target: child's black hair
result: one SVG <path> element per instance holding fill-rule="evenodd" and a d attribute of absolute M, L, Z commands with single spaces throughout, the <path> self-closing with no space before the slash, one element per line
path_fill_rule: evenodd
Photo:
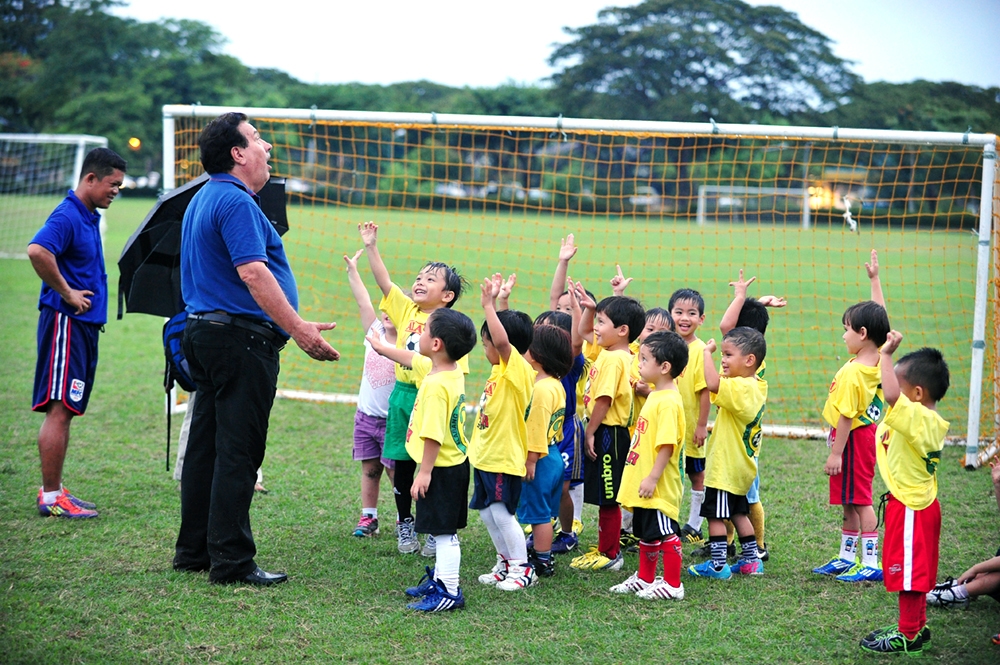
<path fill-rule="evenodd" d="M 440 308 L 432 312 L 427 321 L 430 337 L 441 339 L 448 357 L 455 361 L 469 354 L 475 346 L 477 339 L 474 323 L 468 316 L 460 312 L 444 308 Z"/>
<path fill-rule="evenodd" d="M 734 328 L 724 335 L 723 340 L 731 343 L 739 349 L 743 355 L 755 355 L 756 363 L 754 370 L 758 368 L 765 358 L 766 354 L 766 342 L 764 336 L 758 331 L 752 328 L 742 326 Z"/>
<path fill-rule="evenodd" d="M 450 309 L 459 299 L 463 291 L 463 287 L 468 285 L 468 281 L 458 273 L 457 269 L 442 262 L 431 261 L 424 265 L 420 272 L 430 269 L 443 271 L 445 284 L 444 289 L 453 292 L 454 296 L 451 301 L 447 302 L 445 306 Z"/>
<path fill-rule="evenodd" d="M 755 329 L 763 335 L 766 333 L 766 329 L 769 322 L 769 315 L 766 307 L 754 298 L 748 296 L 745 300 L 739 313 L 735 327 L 747 327 Z"/>
<path fill-rule="evenodd" d="M 536 317 L 534 324 L 536 327 L 542 325 L 552 325 L 565 330 L 568 334 L 572 335 L 572 317 L 564 312 L 551 310 L 543 312 Z"/>
<path fill-rule="evenodd" d="M 689 357 L 688 345 L 678 334 L 672 331 L 662 331 L 649 334 L 641 344 L 646 347 L 657 364 L 669 362 L 671 366 L 670 373 L 672 378 L 678 377 L 683 371 L 687 365 Z"/>
<path fill-rule="evenodd" d="M 682 288 L 675 291 L 671 296 L 668 303 L 668 311 L 672 311 L 676 302 L 680 300 L 690 300 L 696 304 L 700 315 L 704 315 L 705 305 L 702 295 L 696 290 L 686 288 Z"/>
<path fill-rule="evenodd" d="M 667 326 L 670 331 L 675 331 L 675 325 L 673 319 L 668 310 L 660 307 L 655 307 L 645 311 L 645 317 L 644 324 L 648 324 L 650 322 L 659 319 L 666 322 Z"/>
<path fill-rule="evenodd" d="M 929 395 L 934 402 L 940 401 L 945 395 L 950 385 L 950 374 L 948 366 L 939 350 L 925 347 L 905 355 L 897 361 L 896 368 L 902 378 L 911 385 L 923 388 Z"/>
<path fill-rule="evenodd" d="M 531 356 L 542 368 L 550 376 L 560 379 L 569 372 L 573 364 L 571 341 L 567 332 L 560 327 L 547 324 L 543 324 L 534 327 L 533 336 L 529 349 Z"/>
<path fill-rule="evenodd" d="M 622 296 L 610 296 L 600 301 L 596 307 L 596 313 L 605 315 L 616 328 L 623 325 L 628 326 L 628 342 L 630 343 L 637 339 L 645 324 L 645 312 L 641 304 L 633 298 Z"/>
<path fill-rule="evenodd" d="M 860 332 L 862 328 L 866 329 L 868 339 L 872 341 L 876 347 L 880 347 L 885 343 L 890 327 L 887 312 L 883 306 L 869 300 L 852 305 L 843 313 L 842 323 L 849 326 L 856 332 Z"/>
<path fill-rule="evenodd" d="M 497 317 L 507 334 L 509 342 L 520 354 L 524 354 L 529 348 L 532 342 L 533 330 L 533 323 L 530 317 L 526 313 L 516 310 L 503 310 L 497 312 Z M 488 329 L 488 325 L 485 321 L 481 327 L 480 334 L 491 341 L 493 341 Z"/>

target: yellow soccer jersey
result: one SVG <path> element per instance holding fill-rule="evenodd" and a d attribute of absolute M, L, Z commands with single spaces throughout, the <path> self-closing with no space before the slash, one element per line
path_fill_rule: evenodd
<path fill-rule="evenodd" d="M 467 442 L 465 436 L 465 377 L 460 368 L 427 375 L 422 382 L 416 397 L 407 432 L 405 446 L 410 457 L 420 463 L 423 457 L 425 438 L 439 442 L 442 446 L 435 462 L 435 467 L 448 467 L 460 464 L 467 458 Z"/>
<path fill-rule="evenodd" d="M 630 437 L 634 436 L 636 423 L 642 408 L 646 401 L 647 397 L 639 394 L 636 391 L 637 385 L 643 382 L 639 373 L 639 352 L 640 342 L 637 340 L 629 344 L 629 350 L 632 356 L 629 368 L 629 379 L 632 390 L 633 398 L 632 409 L 628 426 Z"/>
<path fill-rule="evenodd" d="M 560 381 L 552 377 L 547 377 L 535 383 L 526 425 L 527 433 L 527 451 L 539 454 L 539 459 L 547 455 L 549 445 L 558 444 L 562 439 L 566 397 L 565 391 Z"/>
<path fill-rule="evenodd" d="M 720 377 L 719 393 L 710 393 L 711 400 L 718 408 L 715 422 L 707 448 L 705 485 L 737 495 L 746 495 L 757 474 L 757 458 L 761 441 L 759 425 L 764 412 L 767 395 L 767 381 L 754 377 Z"/>
<path fill-rule="evenodd" d="M 627 349 L 611 351 L 605 349 L 598 356 L 591 369 L 588 378 L 588 388 L 584 398 L 586 414 L 590 418 L 596 398 L 607 396 L 611 398 L 611 405 L 601 424 L 615 426 L 628 426 L 632 405 L 632 390 L 629 381 L 629 367 L 631 356 Z"/>
<path fill-rule="evenodd" d="M 478 470 L 494 473 L 503 473 L 521 477 L 526 474 L 527 440 L 526 420 L 531 403 L 535 377 L 535 372 L 528 362 L 513 348 L 507 364 L 501 363 L 493 367 L 480 401 L 479 416 L 472 434 L 469 452 L 470 463 Z"/>
<path fill-rule="evenodd" d="M 416 352 L 411 359 L 411 369 L 409 371 L 415 385 L 419 388 L 426 377 L 431 371 L 433 367 L 431 359 Z"/>
<path fill-rule="evenodd" d="M 430 314 L 421 311 L 413 301 L 403 293 L 397 285 L 393 284 L 388 295 L 384 296 L 379 304 L 380 311 L 385 312 L 397 330 L 396 348 L 419 352 L 419 339 Z M 411 370 L 396 363 L 395 371 L 397 380 L 406 383 L 416 385 L 417 381 Z M 460 369 L 467 375 L 469 371 L 468 355 L 458 360 Z"/>
<path fill-rule="evenodd" d="M 585 402 L 586 391 L 589 379 L 589 375 L 594 363 L 604 349 L 592 341 L 583 340 L 581 353 L 584 357 L 584 367 L 576 387 L 577 396 L 576 403 L 577 415 L 581 420 L 586 417 Z"/>
<path fill-rule="evenodd" d="M 686 425 L 684 454 L 688 457 L 701 459 L 706 457 L 706 446 L 696 447 L 693 443 L 693 437 L 698 421 L 700 403 L 698 393 L 707 387 L 704 370 L 704 353 L 705 343 L 696 337 L 688 345 L 688 362 L 683 372 L 675 381 L 684 405 Z"/>
<path fill-rule="evenodd" d="M 873 366 L 863 365 L 852 357 L 836 374 L 830 386 L 828 397 L 823 409 L 822 416 L 831 427 L 836 427 L 838 420 L 841 415 L 852 419 L 852 429 L 879 422 L 884 412 L 884 396 L 881 385 L 881 369 L 879 365 Z"/>
<path fill-rule="evenodd" d="M 914 403 L 901 394 L 895 405 L 889 408 L 883 422 L 878 427 L 876 438 L 877 465 L 888 489 L 896 499 L 913 510 L 924 510 L 935 500 L 937 493 L 937 478 L 936 473 L 949 424 L 936 412 L 918 403 Z"/>
<path fill-rule="evenodd" d="M 637 420 L 636 428 L 626 460 L 617 500 L 623 506 L 630 509 L 638 507 L 658 510 L 678 522 L 682 488 L 681 470 L 678 461 L 682 454 L 685 426 L 685 418 L 682 400 L 677 390 L 658 390 L 649 395 Z M 659 450 L 666 445 L 673 445 L 674 449 L 662 475 L 656 485 L 652 498 L 639 498 L 639 484 L 651 473 Z"/>

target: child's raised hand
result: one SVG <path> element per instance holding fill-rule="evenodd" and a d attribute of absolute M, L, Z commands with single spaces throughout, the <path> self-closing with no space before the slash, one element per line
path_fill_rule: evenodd
<path fill-rule="evenodd" d="M 610 283 L 612 287 L 613 295 L 618 296 L 622 296 L 626 288 L 634 278 L 625 278 L 620 265 L 616 264 L 617 274 L 611 278 Z"/>
<path fill-rule="evenodd" d="M 574 286 L 576 297 L 581 307 L 585 309 L 596 309 L 596 304 L 592 298 L 588 294 L 580 282 L 576 282 Z"/>
<path fill-rule="evenodd" d="M 499 294 L 503 279 L 500 273 L 496 273 L 491 277 L 485 277 L 481 285 L 481 304 L 484 308 L 490 306 L 494 306 L 494 302 Z"/>
<path fill-rule="evenodd" d="M 743 274 L 743 269 L 739 269 L 739 278 L 735 281 L 729 282 L 729 285 L 734 287 L 735 291 L 735 297 L 744 298 L 746 297 L 748 287 L 756 280 L 756 276 L 752 277 L 748 280 L 744 280 Z"/>
<path fill-rule="evenodd" d="M 879 267 L 877 253 L 876 249 L 872 249 L 870 261 L 865 263 L 866 273 L 871 281 L 879 277 Z"/>
<path fill-rule="evenodd" d="M 558 257 L 560 261 L 565 261 L 567 262 L 573 258 L 578 249 L 574 244 L 574 234 L 569 234 L 563 239 L 561 239 L 561 244 Z"/>
<path fill-rule="evenodd" d="M 366 334 L 365 339 L 370 345 L 373 350 L 381 355 L 381 349 L 383 345 L 382 341 L 378 335 L 370 331 Z"/>
<path fill-rule="evenodd" d="M 786 306 L 787 302 L 785 298 L 771 295 L 767 295 L 762 297 L 758 300 L 763 306 L 768 307 L 781 308 Z"/>
<path fill-rule="evenodd" d="M 516 283 L 516 274 L 512 273 L 508 278 L 501 283 L 500 289 L 498 295 L 498 299 L 506 301 L 509 297 Z"/>
<path fill-rule="evenodd" d="M 370 221 L 359 225 L 358 228 L 365 247 L 367 248 L 375 245 L 377 240 L 377 231 L 378 227 L 374 222 Z"/>
<path fill-rule="evenodd" d="M 902 334 L 896 330 L 892 330 L 887 334 L 886 341 L 881 348 L 881 353 L 891 356 L 899 347 L 903 338 Z"/>
<path fill-rule="evenodd" d="M 715 342 L 714 338 L 708 341 L 705 346 L 704 351 L 705 351 L 711 354 L 717 350 L 716 342 Z"/>
<path fill-rule="evenodd" d="M 353 257 L 349 257 L 346 253 L 343 257 L 347 266 L 347 272 L 357 272 L 357 262 L 364 250 L 359 248 Z"/>

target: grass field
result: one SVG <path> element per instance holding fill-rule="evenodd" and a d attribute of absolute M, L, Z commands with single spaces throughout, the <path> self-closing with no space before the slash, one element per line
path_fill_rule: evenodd
<path fill-rule="evenodd" d="M 42 417 L 29 412 L 38 283 L 26 261 L 0 260 L 4 321 L 0 329 L 0 559 L 0 663 L 220 663 L 361 662 L 490 663 L 494 662 L 853 663 L 890 661 L 861 654 L 856 641 L 867 632 L 896 620 L 895 597 L 877 586 L 848 587 L 808 572 L 833 554 L 839 535 L 839 513 L 826 505 L 825 447 L 813 441 L 766 440 L 762 455 L 762 495 L 768 515 L 768 546 L 772 554 L 765 577 L 720 583 L 687 577 L 685 601 L 659 604 L 612 596 L 606 590 L 636 569 L 635 555 L 629 555 L 621 573 L 580 574 L 561 559 L 556 577 L 525 593 L 504 595 L 474 582 L 494 561 L 488 536 L 476 514 L 462 535 L 466 610 L 441 616 L 416 616 L 404 609 L 403 587 L 416 582 L 428 560 L 398 555 L 388 527 L 382 537 L 361 542 L 349 535 L 357 519 L 359 470 L 350 453 L 352 408 L 278 400 L 272 413 L 264 480 L 272 493 L 255 499 L 251 514 L 262 566 L 290 572 L 290 584 L 266 590 L 208 585 L 206 576 L 174 573 L 170 565 L 179 517 L 179 492 L 164 464 L 161 320 L 134 314 L 110 323 L 102 341 L 98 380 L 88 414 L 74 423 L 66 473 L 67 485 L 102 508 L 100 519 L 79 523 L 39 518 L 33 504 L 39 481 L 36 435 Z M 940 469 L 940 498 L 944 515 L 940 575 L 955 575 L 996 551 L 1000 522 L 987 471 L 966 472 L 960 468 L 961 448 L 946 448 Z M 965 664 L 1000 662 L 1000 648 L 989 645 L 989 635 L 1000 630 L 1000 605 L 982 598 L 965 611 L 928 613 L 933 639 L 926 661 Z M 110 209 L 107 254 L 113 284 L 115 256 L 150 204 L 124 199 Z M 293 244 L 300 275 L 310 260 L 339 283 L 342 232 L 333 239 L 338 252 L 321 260 Z M 531 227 L 538 254 L 549 256 L 563 228 L 549 218 Z M 523 274 L 534 302 L 545 292 L 547 263 Z M 335 305 L 342 328 L 332 335 L 343 351 L 353 348 L 346 305 Z M 385 256 L 403 246 L 401 223 L 387 224 Z M 358 374 L 346 364 L 322 366 L 323 371 L 353 386 Z M 583 543 L 596 542 L 596 513 L 586 508 Z M 592 258 L 580 257 L 584 269 L 603 274 L 607 266 L 593 249 Z M 724 306 L 727 289 L 723 284 L 710 293 L 711 312 Z M 416 248 L 408 259 L 390 262 L 410 275 L 418 262 Z M 837 341 L 836 328 L 818 320 L 811 330 Z M 393 513 L 390 493 L 382 490 L 383 525 Z M 831 276 L 828 298 L 837 300 L 847 290 Z M 642 274 L 641 293 L 658 278 L 651 269 Z M 575 223 L 584 237 L 597 230 Z M 864 238 L 850 251 L 862 255 Z M 302 279 L 305 290 L 320 287 Z M 929 244 L 926 252 L 948 251 Z"/>

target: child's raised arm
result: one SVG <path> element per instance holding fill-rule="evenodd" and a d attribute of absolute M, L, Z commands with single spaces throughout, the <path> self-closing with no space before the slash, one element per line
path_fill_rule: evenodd
<path fill-rule="evenodd" d="M 509 362 L 512 347 L 506 332 L 497 315 L 494 301 L 499 293 L 503 279 L 500 273 L 495 273 L 492 278 L 485 278 L 481 286 L 481 304 L 483 308 L 488 329 L 492 343 L 496 349 L 505 365 Z"/>
<path fill-rule="evenodd" d="M 364 330 L 367 331 L 375 321 L 377 317 L 373 304 L 360 276 L 357 267 L 357 260 L 364 251 L 362 248 L 352 258 L 345 254 L 343 257 L 347 266 L 347 270 L 350 288 L 358 306 L 362 324 Z"/>
<path fill-rule="evenodd" d="M 901 392 L 893 364 L 892 355 L 898 348 L 902 340 L 902 334 L 892 329 L 887 335 L 886 341 L 880 349 L 880 361 L 882 385 L 885 401 L 891 406 L 895 405 Z"/>
<path fill-rule="evenodd" d="M 592 298 L 588 295 L 580 282 L 575 283 L 576 297 L 582 310 L 579 325 L 579 333 L 584 340 L 593 339 L 593 325 L 596 308 L 596 304 Z"/>
<path fill-rule="evenodd" d="M 412 369 L 412 360 L 416 352 L 397 348 L 394 346 L 383 343 L 381 339 L 377 336 L 369 333 L 365 338 L 375 352 L 405 367 Z"/>
<path fill-rule="evenodd" d="M 730 286 L 734 287 L 734 297 L 724 314 L 720 323 L 720 331 L 725 334 L 736 327 L 743 305 L 746 300 L 748 287 L 756 280 L 756 276 L 752 277 L 748 280 L 744 280 L 743 275 L 743 269 L 740 269 L 738 279 L 729 283 Z"/>
<path fill-rule="evenodd" d="M 374 278 L 383 295 L 388 295 L 392 287 L 392 282 L 389 273 L 380 256 L 377 246 L 377 225 L 370 221 L 363 224 L 359 224 L 359 230 Z"/>
<path fill-rule="evenodd" d="M 578 249 L 574 244 L 574 234 L 569 234 L 562 240 L 558 256 L 558 260 L 550 292 L 550 310 L 555 310 L 558 304 L 558 301 L 563 292 L 563 287 L 566 282 L 569 261 L 573 258 Z"/>
<path fill-rule="evenodd" d="M 572 279 L 569 278 L 567 284 L 567 292 L 570 298 L 571 310 L 571 344 L 572 354 L 575 359 L 582 351 L 583 339 L 580 333 L 579 328 L 582 315 L 582 311 Z"/>
<path fill-rule="evenodd" d="M 501 285 L 500 291 L 496 300 L 496 311 L 503 311 L 509 309 L 509 297 L 516 283 L 516 274 L 512 273 Z"/>
<path fill-rule="evenodd" d="M 634 278 L 630 277 L 624 277 L 620 264 L 616 264 L 617 274 L 611 278 L 610 283 L 612 290 L 614 296 L 623 296 L 626 289 Z"/>
<path fill-rule="evenodd" d="M 704 359 L 704 372 L 706 384 L 706 390 L 712 393 L 718 393 L 720 386 L 720 377 L 714 363 L 712 355 L 717 349 L 715 339 L 710 339 L 703 349 Z"/>
<path fill-rule="evenodd" d="M 876 250 L 872 248 L 870 262 L 865 262 L 865 268 L 871 283 L 871 300 L 884 307 L 886 307 L 879 276 L 879 264 Z"/>

